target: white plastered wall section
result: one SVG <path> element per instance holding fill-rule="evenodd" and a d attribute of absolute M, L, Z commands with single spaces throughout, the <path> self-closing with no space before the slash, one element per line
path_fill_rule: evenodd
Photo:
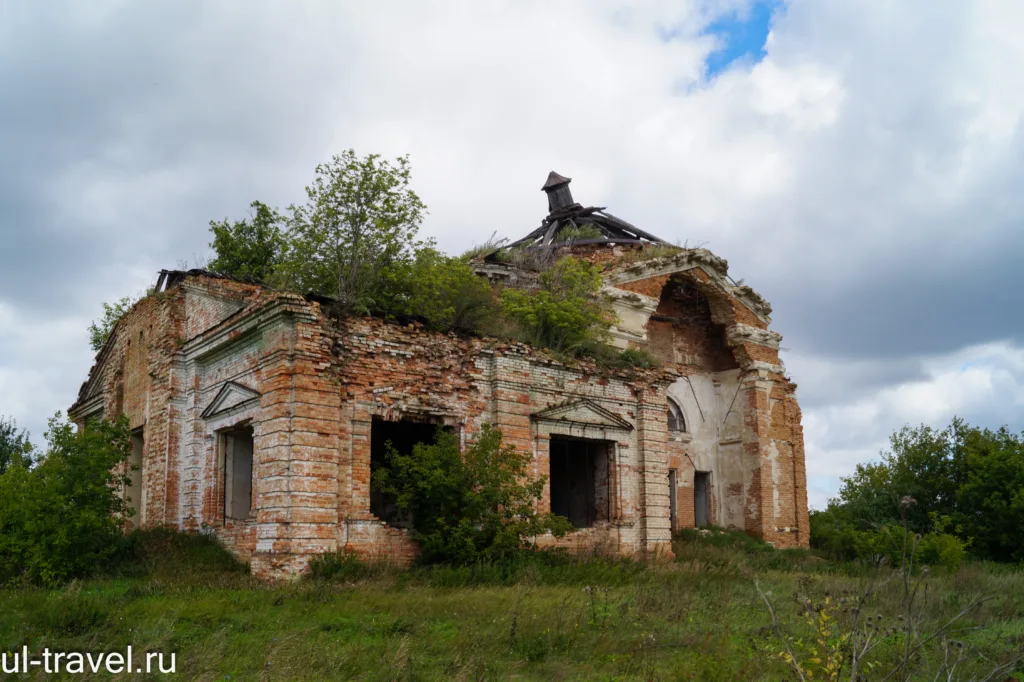
<path fill-rule="evenodd" d="M 191 358 L 182 363 L 183 385 L 189 387 L 182 400 L 187 407 L 180 412 L 180 430 L 178 468 L 179 480 L 179 524 L 183 527 L 203 527 L 218 523 L 219 519 L 208 518 L 204 506 L 204 488 L 222 476 L 223 457 L 218 442 L 218 433 L 248 423 L 259 425 L 259 401 L 250 399 L 227 405 L 214 414 L 204 417 L 203 413 L 223 390 L 226 383 L 230 381 L 250 388 L 257 388 L 255 370 L 234 368 L 246 351 L 250 352 L 259 347 L 259 337 L 250 337 L 218 348 L 217 357 L 206 356 L 206 362 Z"/>
<path fill-rule="evenodd" d="M 748 380 L 764 377 L 770 372 L 785 374 L 784 366 L 752 361 L 737 370 L 680 378 L 669 387 L 668 393 L 683 409 L 689 433 L 673 437 L 684 441 L 695 471 L 711 471 L 711 491 L 715 502 L 710 519 L 715 525 L 745 529 L 748 488 L 758 462 L 744 453 L 743 442 L 752 439 L 744 424 L 746 396 L 739 384 L 744 377 Z M 727 262 L 704 249 L 691 249 L 674 255 L 622 266 L 607 274 L 602 292 L 610 302 L 617 318 L 611 332 L 613 344 L 621 348 L 647 344 L 647 323 L 659 304 L 658 298 L 618 288 L 621 284 L 699 269 L 709 277 L 709 285 L 744 304 L 752 313 L 766 324 L 770 323 L 771 306 L 749 287 L 735 284 L 727 277 Z M 778 333 L 720 319 L 714 321 L 726 325 L 726 341 L 731 348 L 750 343 L 778 349 L 782 337 Z M 679 478 L 678 486 L 693 486 L 692 475 Z M 778 509 L 778 489 L 776 485 L 773 494 Z"/>
<path fill-rule="evenodd" d="M 278 302 L 250 314 L 224 320 L 187 341 L 180 350 L 171 369 L 177 375 L 173 384 L 184 389 L 174 399 L 179 406 L 176 426 L 179 430 L 178 449 L 178 525 L 182 528 L 216 530 L 223 522 L 221 518 L 210 518 L 204 503 L 205 490 L 213 481 L 222 480 L 223 455 L 218 444 L 218 433 L 249 423 L 254 427 L 253 468 L 258 471 L 268 438 L 263 432 L 258 368 L 250 361 L 252 357 L 261 356 L 268 345 L 267 336 L 287 349 L 294 345 L 295 321 Z M 265 534 L 259 522 L 260 498 L 264 488 L 274 484 L 270 478 L 256 476 L 252 492 L 258 515 L 234 523 L 255 523 L 261 536 Z M 224 393 L 231 383 L 241 388 L 253 392 L 247 396 L 245 390 Z M 208 410 L 219 397 L 223 402 L 210 414 Z"/>
<path fill-rule="evenodd" d="M 743 497 L 728 496 L 728 487 L 739 484 L 745 487 L 750 477 L 751 465 L 743 455 L 742 444 L 742 431 L 743 421 L 741 395 L 737 392 L 741 370 L 735 369 L 707 375 L 694 375 L 677 379 L 667 390 L 667 395 L 681 407 L 686 424 L 686 433 L 670 434 L 670 438 L 685 443 L 687 455 L 695 471 L 711 472 L 711 493 L 717 502 L 709 519 L 715 525 L 743 528 L 744 520 Z M 693 485 L 692 473 L 678 478 L 678 487 L 688 487 Z"/>

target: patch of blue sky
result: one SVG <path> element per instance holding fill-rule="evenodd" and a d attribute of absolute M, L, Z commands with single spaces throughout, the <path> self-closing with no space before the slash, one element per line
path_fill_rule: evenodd
<path fill-rule="evenodd" d="M 704 29 L 703 34 L 714 37 L 718 44 L 717 48 L 708 56 L 705 63 L 707 80 L 711 80 L 737 62 L 756 63 L 762 60 L 766 55 L 765 46 L 773 15 L 783 4 L 781 0 L 757 0 L 743 12 L 733 12 L 717 19 Z"/>

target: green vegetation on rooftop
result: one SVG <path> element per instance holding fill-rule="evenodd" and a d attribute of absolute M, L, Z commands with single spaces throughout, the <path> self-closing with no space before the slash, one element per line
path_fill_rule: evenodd
<path fill-rule="evenodd" d="M 590 355 L 610 367 L 628 367 L 636 354 L 611 352 L 606 347 L 606 332 L 614 319 L 609 305 L 598 296 L 601 281 L 598 267 L 566 257 L 554 262 L 550 254 L 518 249 L 502 249 L 499 253 L 539 272 L 539 290 L 531 292 L 494 286 L 474 273 L 468 260 L 502 245 L 494 235 L 484 244 L 457 258 L 439 252 L 434 241 L 417 236 L 427 208 L 410 186 L 411 172 L 408 156 L 389 161 L 373 154 L 360 158 L 350 149 L 316 168 L 313 182 L 306 189 L 306 201 L 280 211 L 255 200 L 249 217 L 239 220 L 210 221 L 211 245 L 217 255 L 206 265 L 209 270 L 247 281 L 257 280 L 275 287 L 304 294 L 310 292 L 331 299 L 330 310 L 336 315 L 367 314 L 421 318 L 429 328 L 522 340 L 569 357 Z M 125 298 L 112 305 L 104 303 L 104 316 L 89 326 L 93 350 L 101 349 L 117 321 L 137 302 L 137 298 Z M 600 237 L 600 232 L 591 225 L 561 231 L 568 241 Z"/>

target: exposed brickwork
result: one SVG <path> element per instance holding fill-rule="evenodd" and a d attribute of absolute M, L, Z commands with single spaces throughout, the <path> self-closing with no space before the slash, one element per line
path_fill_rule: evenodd
<path fill-rule="evenodd" d="M 726 344 L 724 327 L 713 322 L 707 297 L 693 285 L 683 281 L 664 287 L 656 313 L 661 319 L 652 319 L 648 324 L 648 345 L 650 350 L 665 363 L 690 367 L 696 371 L 717 372 L 737 368 L 738 364 Z"/>
<path fill-rule="evenodd" d="M 749 343 L 743 343 L 735 348 L 734 351 L 743 364 L 759 361 L 773 365 L 777 365 L 779 362 L 778 350 L 760 345 Z"/>
<path fill-rule="evenodd" d="M 555 250 L 555 258 L 570 256 L 578 260 L 582 260 L 598 266 L 607 267 L 617 262 L 625 255 L 635 251 L 639 248 L 628 245 L 599 244 L 575 244 L 571 246 L 562 247 Z"/>
<path fill-rule="evenodd" d="M 163 525 L 216 534 L 260 576 L 279 579 L 301 573 L 316 553 L 339 550 L 408 564 L 418 552 L 406 530 L 390 526 L 371 513 L 371 432 L 374 419 L 416 421 L 453 427 L 465 444 L 488 422 L 500 428 L 507 442 L 532 455 L 531 476 L 549 475 L 552 437 L 582 438 L 605 443 L 593 484 L 600 503 L 593 526 L 562 539 L 538 538 L 538 544 L 625 554 L 663 555 L 670 552 L 670 470 L 676 471 L 676 528 L 694 525 L 694 473 L 709 473 L 709 521 L 734 526 L 783 546 L 807 546 L 807 512 L 802 430 L 794 390 L 778 364 L 777 339 L 766 332 L 762 313 L 733 298 L 724 285 L 699 267 L 644 277 L 641 267 L 630 266 L 637 276 L 615 286 L 654 299 L 637 342 L 666 360 L 663 368 L 639 371 L 604 371 L 588 360 L 568 366 L 544 352 L 519 343 L 438 333 L 368 317 L 331 320 L 318 304 L 294 295 L 195 273 L 140 303 L 117 325 L 71 412 L 79 422 L 98 412 L 125 414 L 144 435 L 144 526 Z M 225 434 L 252 426 L 252 510 L 248 518 L 226 518 Z M 686 433 L 668 432 L 667 407 L 670 396 L 685 411 Z M 551 509 L 550 481 L 539 504 L 541 512 Z M 612 250 L 604 246 L 590 250 L 599 262 Z M 712 256 L 697 254 L 702 262 L 717 266 Z"/>
<path fill-rule="evenodd" d="M 618 288 L 656 298 L 660 298 L 671 275 L 662 275 L 619 284 Z"/>

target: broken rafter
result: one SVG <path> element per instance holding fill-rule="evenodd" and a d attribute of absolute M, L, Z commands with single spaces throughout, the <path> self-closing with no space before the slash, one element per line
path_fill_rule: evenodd
<path fill-rule="evenodd" d="M 558 232 L 568 227 L 582 227 L 588 225 L 594 226 L 604 235 L 604 239 L 596 240 L 611 243 L 640 243 L 666 244 L 667 242 L 616 217 L 602 212 L 598 206 L 571 211 L 560 211 L 558 216 L 549 215 L 541 226 L 522 238 L 505 246 L 504 248 L 513 248 L 526 245 L 540 247 L 562 245 L 557 239 Z"/>
<path fill-rule="evenodd" d="M 648 240 L 655 243 L 665 244 L 669 243 L 661 239 L 636 227 L 628 222 L 610 214 L 603 212 L 603 209 L 599 209 L 600 213 L 598 214 L 617 224 L 619 229 L 626 230 L 633 232 L 637 237 Z"/>
<path fill-rule="evenodd" d="M 550 211 L 540 226 L 521 239 L 510 243 L 501 248 L 539 248 L 563 246 L 565 242 L 558 240 L 558 233 L 568 227 L 581 228 L 588 225 L 596 227 L 603 237 L 599 239 L 578 240 L 574 243 L 645 244 L 666 244 L 669 243 L 605 211 L 605 207 L 594 206 L 586 207 L 572 201 L 568 188 L 569 179 L 552 171 L 542 189 L 547 192 L 551 201 Z M 499 248 L 483 257 L 492 261 Z"/>
<path fill-rule="evenodd" d="M 557 233 L 560 223 L 558 220 L 554 220 L 544 235 L 541 244 L 548 244 L 552 243 L 555 234 Z"/>

